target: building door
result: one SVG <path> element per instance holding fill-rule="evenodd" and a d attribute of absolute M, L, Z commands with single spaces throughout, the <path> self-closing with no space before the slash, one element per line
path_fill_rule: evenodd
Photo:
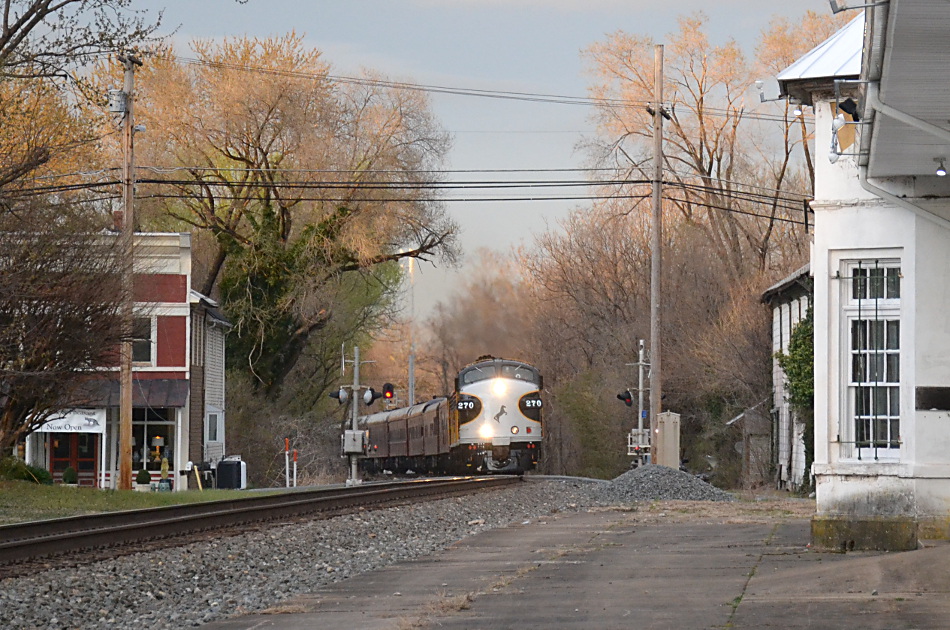
<path fill-rule="evenodd" d="M 72 467 L 77 471 L 80 485 L 93 487 L 97 485 L 99 441 L 100 437 L 98 433 L 51 433 L 51 458 L 50 467 L 55 483 L 61 482 L 63 471 L 68 467 Z"/>

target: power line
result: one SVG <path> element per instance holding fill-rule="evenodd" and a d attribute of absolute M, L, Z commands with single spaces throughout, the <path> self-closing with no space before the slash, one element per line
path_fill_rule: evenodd
<path fill-rule="evenodd" d="M 726 212 L 759 218 L 762 218 L 785 223 L 808 226 L 810 224 L 804 220 L 795 219 L 762 214 L 731 208 L 721 206 L 696 200 L 691 200 L 679 199 L 666 196 L 664 200 L 675 202 L 721 210 Z"/>
<path fill-rule="evenodd" d="M 482 185 L 500 187 L 524 184 L 558 186 L 598 186 L 646 184 L 650 181 L 616 177 L 612 179 L 596 180 L 480 180 L 465 181 L 432 179 L 413 183 L 384 180 L 365 180 L 332 182 L 305 180 L 282 180 L 278 182 L 262 182 L 254 180 L 243 182 L 229 182 L 225 180 L 178 180 L 137 178 L 136 183 L 219 186 L 230 185 L 297 188 L 306 187 L 404 187 L 461 188 Z M 303 169 L 283 169 L 227 168 L 191 166 L 168 167 L 154 166 L 139 166 L 136 170 L 147 170 L 160 174 L 177 172 L 246 173 L 278 173 L 282 175 L 316 174 L 321 175 L 436 175 L 477 174 L 556 173 L 616 173 L 619 169 L 613 168 L 486 169 L 431 170 Z M 725 184 L 746 189 L 765 191 L 767 193 L 748 193 L 733 189 L 680 181 L 664 181 L 664 185 L 681 187 L 733 196 L 742 196 L 770 201 L 776 198 L 785 201 L 803 203 L 812 195 L 732 180 L 673 172 L 678 177 Z M 115 185 L 115 180 L 81 184 L 55 185 L 24 189 L 28 192 L 52 192 L 91 187 Z M 101 170 L 48 175 L 24 181 L 105 174 L 119 170 L 111 168 Z"/>
<path fill-rule="evenodd" d="M 170 167 L 145 165 L 136 167 L 159 173 L 180 171 L 197 172 L 209 171 L 216 172 L 255 172 L 268 173 L 272 172 L 287 173 L 328 174 L 468 174 L 495 173 L 553 173 L 576 172 L 581 173 L 616 172 L 620 169 L 612 167 L 586 168 L 533 168 L 485 169 L 308 169 L 278 168 L 211 167 L 197 166 L 176 166 Z"/>
<path fill-rule="evenodd" d="M 297 181 L 270 182 L 253 180 L 242 182 L 153 179 L 137 179 L 136 184 L 143 185 L 176 186 L 181 188 L 198 186 L 217 189 L 239 188 L 251 191 L 280 190 L 305 191 L 335 190 L 370 191 L 440 191 L 444 192 L 482 190 L 487 191 L 541 189 L 598 188 L 646 185 L 651 181 L 622 179 L 601 181 L 573 180 L 556 181 L 546 180 L 416 182 L 363 181 L 359 182 Z M 664 181 L 663 185 L 688 191 L 714 194 L 736 201 L 768 205 L 794 212 L 802 211 L 805 197 L 757 193 L 734 189 L 726 190 L 711 186 L 675 181 Z M 495 197 L 461 198 L 441 197 L 421 198 L 412 196 L 388 199 L 388 201 L 437 201 L 454 202 L 477 201 L 557 201 L 599 200 L 613 198 L 635 198 L 639 196 L 617 192 L 608 194 L 574 195 L 570 194 L 523 197 Z M 120 182 L 116 180 L 53 185 L 10 191 L 9 198 L 99 189 L 117 186 Z M 292 201 L 347 201 L 349 197 L 293 195 Z M 152 197 L 193 199 L 204 196 L 199 192 L 174 194 L 154 193 Z M 216 192 L 215 199 L 236 200 L 247 196 Z M 690 203 L 701 204 L 703 200 L 695 199 Z M 374 201 L 384 201 L 376 197 Z"/>
<path fill-rule="evenodd" d="M 141 184 L 161 184 L 183 186 L 220 186 L 244 188 L 271 189 L 338 189 L 393 190 L 442 190 L 516 188 L 555 188 L 617 186 L 648 183 L 648 180 L 618 180 L 600 181 L 578 180 L 525 180 L 491 181 L 387 181 L 383 180 L 371 181 L 284 181 L 272 182 L 251 180 L 238 182 L 207 180 L 180 180 L 143 178 L 135 180 Z"/>
<path fill-rule="evenodd" d="M 408 199 L 400 197 L 380 197 L 364 200 L 375 203 L 394 203 L 410 201 L 416 202 L 463 203 L 506 203 L 529 202 L 572 201 L 642 200 L 652 196 L 649 194 L 615 193 L 600 195 L 566 195 L 503 197 L 468 197 L 446 198 L 441 197 Z M 764 214 L 718 205 L 698 199 L 683 199 L 666 196 L 665 201 L 720 210 L 725 212 L 797 225 L 810 225 L 806 220 Z M 151 199 L 170 199 L 195 200 L 197 196 L 184 194 L 152 193 L 136 196 L 138 200 Z M 349 202 L 354 200 L 349 197 L 320 195 L 322 196 L 295 197 L 292 201 L 328 202 Z M 98 197 L 73 200 L 71 203 L 99 203 L 118 200 L 122 195 L 114 193 Z M 247 198 L 239 195 L 215 195 L 216 199 L 222 201 L 242 200 Z M 780 208 L 800 212 L 808 208 L 797 208 L 779 205 Z M 109 185 L 119 185 L 119 181 L 103 184 L 86 185 L 87 187 Z M 64 203 L 59 205 L 66 206 L 70 204 Z"/>
<path fill-rule="evenodd" d="M 625 194 L 585 195 L 571 196 L 567 195 L 545 196 L 499 197 L 461 197 L 455 198 L 433 197 L 429 198 L 419 197 L 375 197 L 358 201 L 363 201 L 377 203 L 413 202 L 424 203 L 462 203 L 485 202 L 526 202 L 549 201 L 590 201 L 614 199 L 641 199 L 643 195 Z M 340 196 L 312 196 L 310 197 L 294 197 L 292 201 L 335 202 L 353 202 L 353 198 Z M 151 193 L 135 197 L 139 199 L 157 198 L 164 199 L 198 199 L 193 195 L 158 193 Z M 247 197 L 238 195 L 216 195 L 215 200 L 243 200 Z"/>
<path fill-rule="evenodd" d="M 440 94 L 555 104 L 591 106 L 623 109 L 628 108 L 645 108 L 651 102 L 597 97 L 585 97 L 513 91 L 464 88 L 340 75 L 320 74 L 211 61 L 185 57 L 175 56 L 176 60 L 187 64 L 292 78 L 312 80 L 331 81 L 342 84 L 350 84 Z M 790 122 L 788 117 L 777 115 L 712 107 L 704 107 L 704 112 L 717 116 L 739 117 L 773 122 Z M 674 111 L 676 103 L 672 101 L 670 109 Z"/>
<path fill-rule="evenodd" d="M 137 183 L 142 184 L 209 187 L 216 188 L 238 188 L 254 190 L 396 190 L 414 191 L 507 190 L 549 188 L 595 188 L 649 184 L 650 180 L 572 181 L 503 181 L 399 182 L 377 181 L 343 182 L 319 182 L 303 181 L 264 182 L 258 181 L 230 182 L 154 179 L 138 179 Z M 800 211 L 803 200 L 738 190 L 725 190 L 715 187 L 672 181 L 663 184 L 671 187 L 715 194 L 735 200 L 772 205 L 794 211 Z M 577 200 L 578 196 L 565 196 L 563 200 Z M 604 196 L 592 195 L 590 199 L 598 199 Z M 225 198 L 218 193 L 215 198 Z M 295 196 L 294 200 L 306 200 Z"/>

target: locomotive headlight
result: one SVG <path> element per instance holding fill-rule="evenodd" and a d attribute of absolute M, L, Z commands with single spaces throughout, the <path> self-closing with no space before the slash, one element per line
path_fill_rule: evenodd
<path fill-rule="evenodd" d="M 512 426 L 510 430 L 512 434 L 518 434 L 519 430 L 519 427 L 517 426 Z"/>
<path fill-rule="evenodd" d="M 493 436 L 494 433 L 492 427 L 487 423 L 483 423 L 479 429 L 479 435 L 482 439 L 486 440 L 490 440 Z"/>
<path fill-rule="evenodd" d="M 500 396 L 504 395 L 507 391 L 507 385 L 503 379 L 494 379 L 492 386 L 492 391 L 496 396 Z"/>

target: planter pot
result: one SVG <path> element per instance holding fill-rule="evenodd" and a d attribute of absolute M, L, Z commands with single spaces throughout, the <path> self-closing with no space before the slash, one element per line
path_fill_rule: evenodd
<path fill-rule="evenodd" d="M 138 492 L 150 492 L 151 490 L 151 484 L 140 484 L 136 483 L 134 487 L 134 490 Z"/>
<path fill-rule="evenodd" d="M 60 485 L 62 485 L 66 487 L 76 488 L 80 487 L 78 483 L 64 483 Z"/>

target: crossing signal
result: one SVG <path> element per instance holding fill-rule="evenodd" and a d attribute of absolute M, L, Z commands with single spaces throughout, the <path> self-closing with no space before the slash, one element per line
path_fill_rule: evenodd
<path fill-rule="evenodd" d="M 349 396 L 348 392 L 342 387 L 337 391 L 333 391 L 329 393 L 329 396 L 338 400 L 339 404 L 343 405 L 347 403 Z"/>
<path fill-rule="evenodd" d="M 617 393 L 617 398 L 623 402 L 626 406 L 631 407 L 633 404 L 633 400 L 631 392 L 627 390 L 618 394 Z"/>
<path fill-rule="evenodd" d="M 385 383 L 383 386 L 382 396 L 387 400 L 392 400 L 394 397 L 394 388 L 393 384 L 389 383 Z"/>
<path fill-rule="evenodd" d="M 384 395 L 383 393 L 377 392 L 372 388 L 367 388 L 363 395 L 363 399 L 364 403 L 368 406 L 372 405 L 374 401 L 378 399 Z"/>

